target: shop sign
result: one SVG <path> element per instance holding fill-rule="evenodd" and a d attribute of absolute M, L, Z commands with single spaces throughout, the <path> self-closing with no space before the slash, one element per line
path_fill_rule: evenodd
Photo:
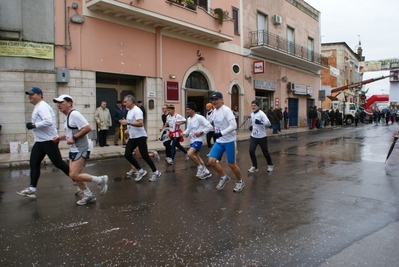
<path fill-rule="evenodd" d="M 298 84 L 295 83 L 294 86 L 294 94 L 301 95 L 307 95 L 307 86 Z"/>
<path fill-rule="evenodd" d="M 255 61 L 253 64 L 253 73 L 255 74 L 259 74 L 264 73 L 264 61 Z"/>
<path fill-rule="evenodd" d="M 170 81 L 166 81 L 165 90 L 165 98 L 166 96 L 165 102 L 180 102 L 179 95 L 179 83 L 177 82 Z"/>
<path fill-rule="evenodd" d="M 254 80 L 254 89 L 266 90 L 275 91 L 276 89 L 276 84 L 272 82 L 269 82 L 261 80 Z"/>

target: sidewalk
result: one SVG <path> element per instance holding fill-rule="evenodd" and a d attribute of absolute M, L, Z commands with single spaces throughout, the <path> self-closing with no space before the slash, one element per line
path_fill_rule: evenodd
<path fill-rule="evenodd" d="M 115 146 L 111 144 L 107 147 L 94 146 L 91 152 L 90 156 L 90 160 L 96 160 L 110 158 L 123 157 L 124 153 L 124 146 Z M 0 155 L 0 168 L 26 167 L 30 165 L 29 164 L 30 153 L 14 154 L 5 153 Z M 292 127 L 287 130 L 283 130 L 278 134 L 272 134 L 272 130 L 268 128 L 267 133 L 268 139 L 277 138 L 284 135 L 309 131 L 308 127 Z M 162 142 L 158 141 L 148 141 L 148 150 L 150 151 L 155 150 L 163 154 L 164 148 Z M 240 131 L 237 135 L 237 141 L 248 140 L 250 136 L 250 131 Z M 61 149 L 62 156 L 65 160 L 68 159 L 69 148 Z M 42 163 L 45 165 L 49 164 L 53 164 L 46 156 Z M 189 146 L 189 138 L 186 138 L 183 144 L 184 148 Z"/>

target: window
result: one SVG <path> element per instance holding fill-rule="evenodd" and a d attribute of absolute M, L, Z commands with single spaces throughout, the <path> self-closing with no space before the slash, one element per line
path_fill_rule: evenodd
<path fill-rule="evenodd" d="M 289 27 L 287 27 L 287 52 L 291 54 L 294 54 L 295 52 L 295 36 L 294 29 Z"/>
<path fill-rule="evenodd" d="M 261 13 L 258 13 L 257 16 L 257 21 L 258 39 L 258 45 L 262 45 L 267 44 L 267 31 L 268 27 L 267 22 L 267 16 Z"/>
<path fill-rule="evenodd" d="M 239 65 L 235 64 L 234 64 L 232 68 L 232 69 L 235 74 L 238 74 L 240 72 L 240 68 Z"/>
<path fill-rule="evenodd" d="M 310 61 L 314 61 L 314 40 L 312 38 L 308 37 L 307 48 L 307 59 Z"/>
<path fill-rule="evenodd" d="M 197 0 L 193 2 L 197 3 L 197 6 L 199 6 L 203 8 L 208 11 L 208 0 Z"/>
<path fill-rule="evenodd" d="M 234 33 L 238 35 L 239 33 L 239 10 L 237 8 L 233 7 L 232 14 L 234 22 Z"/>

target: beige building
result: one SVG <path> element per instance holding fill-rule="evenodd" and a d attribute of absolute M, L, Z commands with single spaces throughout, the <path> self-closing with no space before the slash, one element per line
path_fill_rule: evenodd
<path fill-rule="evenodd" d="M 243 37 L 245 66 L 244 71 L 245 85 L 252 89 L 246 91 L 246 95 L 255 97 L 263 103 L 263 109 L 267 110 L 271 107 L 288 107 L 290 118 L 289 122 L 290 126 L 305 126 L 307 107 L 317 105 L 320 83 L 320 71 L 328 66 L 320 54 L 320 13 L 304 1 L 279 1 L 247 1 L 243 8 Z M 259 72 L 256 64 L 264 64 L 263 70 Z"/>
<path fill-rule="evenodd" d="M 193 6 L 190 1 L 168 0 L 151 1 L 143 0 L 68 0 L 62 1 L 44 0 L 34 5 L 29 1 L 17 0 L 5 0 L 0 2 L 0 33 L 2 53 L 0 63 L 0 87 L 2 116 L 0 123 L 3 127 L 0 136 L 0 150 L 6 150 L 10 141 L 29 141 L 32 145 L 32 135 L 25 127 L 25 122 L 30 120 L 30 114 L 33 108 L 24 93 L 31 85 L 43 88 L 45 100 L 51 104 L 58 114 L 59 128 L 62 133 L 64 116 L 58 113 L 51 99 L 61 94 L 70 94 L 75 100 L 75 108 L 82 112 L 92 126 L 91 137 L 96 138 L 94 111 L 101 101 L 106 101 L 111 112 L 117 101 L 130 93 L 143 102 L 147 115 L 145 123 L 150 140 L 156 140 L 161 122 L 161 106 L 165 103 L 175 104 L 178 113 L 185 115 L 185 104 L 192 101 L 197 103 L 198 112 L 203 114 L 211 91 L 223 92 L 225 104 L 233 108 L 237 106 L 239 113 L 239 125 L 243 124 L 251 111 L 250 104 L 253 99 L 259 99 L 266 111 L 270 107 L 290 107 L 290 126 L 306 126 L 306 108 L 317 103 L 320 82 L 319 73 L 327 67 L 320 55 L 320 31 L 319 12 L 302 0 L 271 0 L 255 1 L 233 0 L 195 0 Z"/>
<path fill-rule="evenodd" d="M 322 43 L 322 55 L 329 60 L 328 61 L 329 69 L 323 70 L 321 74 L 322 80 L 322 88 L 326 90 L 326 97 L 322 104 L 323 108 L 327 109 L 331 109 L 331 101 L 338 100 L 344 102 L 350 102 L 359 104 L 359 98 L 361 86 L 336 92 L 330 93 L 333 90 L 354 83 L 362 81 L 362 73 L 359 72 L 359 66 L 361 61 L 364 61 L 364 57 L 362 57 L 362 49 L 359 45 L 356 53 L 344 42 L 338 42 L 336 43 Z"/>

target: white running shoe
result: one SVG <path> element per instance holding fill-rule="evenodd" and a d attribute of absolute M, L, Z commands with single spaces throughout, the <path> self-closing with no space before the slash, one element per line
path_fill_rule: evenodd
<path fill-rule="evenodd" d="M 252 165 L 250 169 L 248 169 L 248 172 L 253 173 L 253 172 L 257 172 L 259 170 L 253 166 Z"/>
<path fill-rule="evenodd" d="M 154 153 L 154 157 L 156 161 L 156 162 L 160 162 L 160 157 L 157 151 L 152 152 Z"/>
<path fill-rule="evenodd" d="M 99 189 L 100 187 L 100 192 L 101 194 L 105 194 L 107 191 L 108 187 L 107 182 L 108 184 L 108 176 L 106 175 L 102 176 L 100 176 L 101 180 L 99 184 L 98 185 Z"/>
<path fill-rule="evenodd" d="M 132 176 L 136 174 L 137 171 L 134 169 L 132 169 L 127 172 L 125 173 L 129 176 Z"/>
<path fill-rule="evenodd" d="M 96 198 L 94 194 L 93 194 L 89 196 L 87 195 L 86 194 L 83 198 L 76 202 L 76 204 L 82 206 L 90 203 L 94 203 L 96 202 Z"/>
<path fill-rule="evenodd" d="M 217 186 L 215 187 L 219 190 L 223 189 L 226 184 L 230 181 L 230 177 L 228 176 L 227 175 L 225 179 L 223 179 L 221 178 Z"/>
<path fill-rule="evenodd" d="M 35 192 L 31 190 L 30 189 L 29 187 L 20 191 L 17 191 L 17 195 L 18 194 L 22 196 L 25 196 L 31 198 L 36 198 L 36 190 Z"/>
<path fill-rule="evenodd" d="M 159 177 L 160 177 L 162 173 L 161 172 L 157 170 L 156 172 L 153 172 L 152 177 L 148 180 L 152 182 L 156 181 Z"/>
<path fill-rule="evenodd" d="M 138 171 L 137 170 L 136 177 L 134 180 L 136 181 L 140 181 L 147 173 L 147 171 L 143 169 L 142 169 Z"/>
<path fill-rule="evenodd" d="M 234 189 L 232 190 L 235 192 L 241 192 L 242 190 L 245 186 L 245 184 L 243 180 L 239 181 L 241 182 L 237 181 Z"/>
<path fill-rule="evenodd" d="M 201 176 L 198 177 L 199 179 L 204 180 L 212 176 L 212 172 L 211 174 L 208 169 L 204 169 L 204 170 Z"/>
<path fill-rule="evenodd" d="M 267 172 L 272 172 L 274 168 L 274 165 L 268 165 Z"/>
<path fill-rule="evenodd" d="M 204 168 L 200 165 L 201 166 L 197 166 L 197 170 L 196 177 L 201 177 L 204 171 Z"/>

